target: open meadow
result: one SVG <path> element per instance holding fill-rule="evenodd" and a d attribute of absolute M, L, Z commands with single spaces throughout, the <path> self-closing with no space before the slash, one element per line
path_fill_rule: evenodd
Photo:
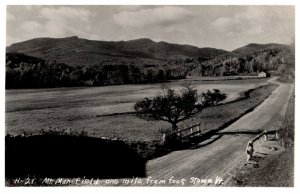
<path fill-rule="evenodd" d="M 115 113 L 124 113 L 133 111 L 133 106 L 136 101 L 145 97 L 152 97 L 161 92 L 161 84 L 140 84 L 138 85 L 123 85 L 99 87 L 52 88 L 46 89 L 20 89 L 6 90 L 6 133 L 15 135 L 20 134 L 34 134 L 38 133 L 42 130 L 63 130 L 79 132 L 83 131 L 92 136 L 100 137 L 121 138 L 136 140 L 152 140 L 159 139 L 161 135 L 160 131 L 171 127 L 168 123 L 161 121 L 148 121 L 142 120 L 131 114 L 121 114 L 111 115 Z M 181 123 L 180 127 L 184 127 L 202 121 L 204 129 L 216 128 L 220 127 L 225 121 L 228 121 L 254 105 L 262 101 L 276 87 L 274 86 L 265 86 L 259 90 L 251 93 L 250 96 L 260 95 L 253 105 L 254 102 L 234 105 L 242 101 L 212 107 L 208 110 L 204 110 L 199 116 Z M 243 80 L 211 81 L 192 80 L 191 84 L 201 93 L 209 89 L 219 89 L 227 94 L 228 98 L 224 102 L 230 102 L 236 100 L 247 91 L 267 84 L 267 79 L 247 79 Z M 185 81 L 181 80 L 167 83 L 169 87 L 179 90 L 183 87 Z M 238 111 L 230 106 L 239 106 Z M 220 117 L 220 113 L 228 112 Z M 223 121 L 218 122 L 218 119 Z"/>

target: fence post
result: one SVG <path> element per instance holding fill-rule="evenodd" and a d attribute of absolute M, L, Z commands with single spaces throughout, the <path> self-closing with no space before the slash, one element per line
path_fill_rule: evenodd
<path fill-rule="evenodd" d="M 247 147 L 246 151 L 247 157 L 247 161 L 249 161 L 250 160 L 252 156 L 254 151 L 253 146 L 253 142 L 251 141 L 249 141 Z"/>
<path fill-rule="evenodd" d="M 278 128 L 275 132 L 275 137 L 278 141 L 279 137 L 279 130 Z"/>
<path fill-rule="evenodd" d="M 190 132 L 192 135 L 193 131 L 193 127 L 190 128 Z"/>
<path fill-rule="evenodd" d="M 269 140 L 268 139 L 267 132 L 265 129 L 264 133 L 265 141 Z"/>
<path fill-rule="evenodd" d="M 166 134 L 164 132 L 162 135 L 161 143 L 164 144 L 166 139 Z"/>
<path fill-rule="evenodd" d="M 176 132 L 177 136 L 181 138 L 181 132 L 177 132 L 177 134 Z"/>
<path fill-rule="evenodd" d="M 198 132 L 197 135 L 199 136 L 201 133 L 199 123 L 196 127 L 196 131 Z"/>

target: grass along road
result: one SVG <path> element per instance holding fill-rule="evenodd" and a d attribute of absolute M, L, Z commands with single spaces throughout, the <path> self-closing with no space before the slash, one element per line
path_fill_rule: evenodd
<path fill-rule="evenodd" d="M 226 185 L 233 186 L 270 186 L 277 187 L 286 186 L 292 187 L 294 184 L 294 119 L 295 113 L 294 115 L 295 102 L 294 91 L 285 109 L 285 115 L 283 119 L 283 123 L 281 126 L 281 134 L 282 136 L 280 141 L 275 141 L 271 138 L 270 140 L 263 142 L 254 146 L 254 162 L 250 162 L 255 165 L 243 165 L 238 167 L 232 172 L 233 178 L 226 183 Z M 282 145 L 282 140 L 285 144 L 285 146 Z M 279 120 L 277 117 L 277 121 Z"/>

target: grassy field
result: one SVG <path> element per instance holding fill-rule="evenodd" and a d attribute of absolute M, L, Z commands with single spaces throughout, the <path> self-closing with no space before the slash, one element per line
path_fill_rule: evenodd
<path fill-rule="evenodd" d="M 146 84 L 142 85 L 127 85 L 100 87 L 39 89 L 9 90 L 6 91 L 6 132 L 12 134 L 20 134 L 24 133 L 31 134 L 39 133 L 40 130 L 46 130 L 55 128 L 55 130 L 66 130 L 83 131 L 92 136 L 100 137 L 121 138 L 136 140 L 151 140 L 160 139 L 161 135 L 160 131 L 170 128 L 169 124 L 165 122 L 151 122 L 142 120 L 133 115 L 121 115 L 107 116 L 107 114 L 127 112 L 132 111 L 133 104 L 141 98 L 154 96 L 160 92 L 161 84 Z M 183 127 L 197 123 L 201 121 L 204 129 L 213 129 L 218 128 L 227 122 L 237 117 L 258 104 L 273 91 L 276 86 L 272 85 L 268 85 L 253 91 L 249 94 L 250 98 L 235 102 L 209 108 L 203 111 L 200 115 L 180 124 Z M 252 79 L 250 80 L 207 81 L 192 81 L 192 85 L 200 92 L 209 89 L 218 88 L 228 94 L 227 102 L 233 101 L 240 97 L 240 94 L 246 91 L 266 84 L 266 79 Z M 184 81 L 168 83 L 169 87 L 179 90 L 183 87 Z"/>

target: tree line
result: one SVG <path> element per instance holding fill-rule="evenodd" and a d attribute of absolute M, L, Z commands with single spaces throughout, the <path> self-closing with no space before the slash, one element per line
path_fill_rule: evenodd
<path fill-rule="evenodd" d="M 182 79 L 186 77 L 187 73 L 186 69 L 179 65 L 170 66 L 164 65 L 151 66 L 123 63 L 118 64 L 114 63 L 97 64 L 90 66 L 72 66 L 54 61 L 45 60 L 19 53 L 6 53 L 6 88 L 34 88 L 57 87 L 80 86 L 100 86 L 122 84 L 130 84 L 149 83 L 162 82 L 177 79 Z"/>
<path fill-rule="evenodd" d="M 233 55 L 215 57 L 215 58 L 209 60 L 201 61 L 196 65 L 193 65 L 193 69 L 191 72 L 194 74 L 202 76 L 224 76 L 228 75 L 249 74 L 255 74 L 262 71 L 268 72 L 271 71 L 275 71 L 279 73 L 282 73 L 286 67 L 286 56 L 285 58 L 287 52 L 279 49 L 267 49 L 263 51 L 244 56 L 231 56 Z"/>

